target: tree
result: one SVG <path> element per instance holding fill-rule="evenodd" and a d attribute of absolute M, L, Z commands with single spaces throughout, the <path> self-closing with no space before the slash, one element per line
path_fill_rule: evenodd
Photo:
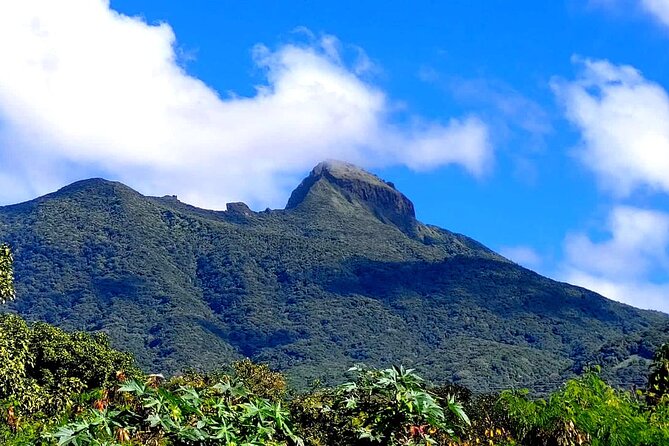
<path fill-rule="evenodd" d="M 648 379 L 648 382 L 646 396 L 648 403 L 652 405 L 658 405 L 669 393 L 669 344 L 663 344 L 656 353 L 653 361 Z"/>
<path fill-rule="evenodd" d="M 0 246 L 0 304 L 4 304 L 8 301 L 13 300 L 15 296 L 13 276 L 13 270 L 12 266 L 13 260 L 10 248 L 4 244 Z"/>

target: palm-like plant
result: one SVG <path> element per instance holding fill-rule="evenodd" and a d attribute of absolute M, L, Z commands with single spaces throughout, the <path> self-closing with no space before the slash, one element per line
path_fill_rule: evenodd
<path fill-rule="evenodd" d="M 442 400 L 428 391 L 422 378 L 415 373 L 413 369 L 406 369 L 400 366 L 382 370 L 374 370 L 358 366 L 349 370 L 357 375 L 357 380 L 341 385 L 338 390 L 343 397 L 346 408 L 351 412 L 349 418 L 357 431 L 359 440 L 388 445 L 435 444 L 434 436 L 447 437 L 455 435 L 454 427 L 447 422 L 445 411 L 452 411 L 461 424 L 469 424 L 469 420 L 463 409 L 452 396 Z"/>
<path fill-rule="evenodd" d="M 302 441 L 291 429 L 289 412 L 278 402 L 272 402 L 254 395 L 237 383 L 223 382 L 200 390 L 187 386 L 181 386 L 174 391 L 155 385 L 130 379 L 118 388 L 119 400 L 126 402 L 126 406 L 113 411 L 92 409 L 81 419 L 62 427 L 51 435 L 62 446 L 98 445 L 105 444 L 114 445 L 119 444 L 119 432 L 123 433 L 123 441 L 140 441 L 144 444 L 161 439 L 172 445 L 211 445 L 215 444 L 244 445 L 301 445 Z"/>

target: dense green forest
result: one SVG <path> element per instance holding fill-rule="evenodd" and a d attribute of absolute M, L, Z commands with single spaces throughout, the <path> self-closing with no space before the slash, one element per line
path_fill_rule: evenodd
<path fill-rule="evenodd" d="M 67 330 L 108 333 L 111 346 L 133 354 L 142 370 L 175 375 L 189 367 L 206 373 L 247 357 L 284 372 L 291 386 L 306 390 L 315 378 L 331 386 L 343 382 L 349 365 L 361 362 L 381 369 L 389 364 L 405 364 L 433 382 L 455 382 L 478 392 L 525 386 L 543 395 L 597 363 L 602 366 L 602 376 L 613 385 L 642 387 L 655 351 L 666 339 L 669 316 L 619 304 L 582 288 L 556 282 L 514 264 L 470 238 L 416 221 L 413 204 L 389 182 L 349 165 L 326 163 L 319 165 L 294 191 L 285 209 L 254 212 L 240 202 L 231 204 L 222 212 L 194 208 L 171 197 L 146 197 L 121 184 L 98 179 L 78 182 L 49 195 L 24 203 L 0 208 L 0 239 L 11 244 L 14 253 L 17 299 L 3 308 L 30 321 L 43 321 Z"/>
<path fill-rule="evenodd" d="M 283 374 L 247 360 L 235 362 L 229 368 L 203 373 L 192 371 L 166 379 L 161 375 L 142 373 L 131 355 L 111 348 L 107 335 L 65 331 L 43 322 L 28 323 L 17 314 L 0 315 L 0 439 L 7 445 L 103 446 L 158 445 L 421 445 L 660 445 L 669 443 L 669 344 L 656 351 L 645 389 L 634 392 L 614 388 L 601 379 L 598 367 L 570 380 L 543 400 L 530 397 L 525 389 L 480 394 L 456 384 L 429 385 L 411 369 L 399 366 L 381 370 L 357 366 L 349 369 L 351 380 L 332 388 L 316 383 L 307 391 L 291 391 Z M 0 246 L 0 296 L 3 302 L 14 298 L 12 259 L 8 246 Z"/>
<path fill-rule="evenodd" d="M 517 390 L 478 394 L 455 384 L 429 385 L 412 370 L 396 367 L 379 370 L 357 366 L 348 371 L 350 380 L 334 388 L 317 384 L 305 391 L 290 390 L 283 375 L 248 360 L 236 362 L 226 369 L 205 373 L 191 372 L 165 379 L 160 375 L 144 375 L 135 365 L 130 355 L 111 349 L 105 336 L 66 332 L 44 323 L 28 324 L 17 315 L 0 316 L 0 441 L 7 445 L 105 445 L 109 446 L 152 445 L 327 445 L 338 446 L 391 445 L 588 445 L 647 446 L 669 444 L 669 345 L 657 351 L 646 388 L 635 392 L 617 389 L 606 383 L 594 369 L 570 380 L 545 399 L 530 398 L 525 391 Z"/>

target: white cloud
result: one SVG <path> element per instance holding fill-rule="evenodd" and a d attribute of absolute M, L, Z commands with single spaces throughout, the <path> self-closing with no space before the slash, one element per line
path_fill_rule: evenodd
<path fill-rule="evenodd" d="M 543 260 L 541 256 L 534 248 L 527 246 L 505 246 L 500 249 L 500 254 L 518 264 L 528 268 L 534 269 L 538 268 L 543 264 Z"/>
<path fill-rule="evenodd" d="M 577 152 L 581 161 L 594 172 L 602 186 L 611 191 L 619 198 L 628 197 L 638 190 L 646 190 L 664 194 L 669 193 L 669 96 L 662 86 L 645 78 L 640 71 L 630 65 L 617 65 L 605 60 L 574 59 L 582 67 L 578 79 L 571 81 L 556 80 L 553 84 L 554 90 L 565 107 L 567 117 L 581 132 L 581 144 Z M 608 223 L 609 238 L 602 241 L 581 233 L 568 235 L 565 241 L 565 258 L 560 276 L 565 280 L 594 290 L 606 296 L 638 307 L 669 311 L 669 213 L 618 205 L 611 212 Z"/>
<path fill-rule="evenodd" d="M 669 247 L 669 214 L 662 212 L 618 205 L 611 213 L 608 224 L 609 238 L 603 241 L 592 241 L 586 234 L 573 234 L 567 237 L 565 243 L 565 261 L 562 267 L 561 277 L 568 282 L 594 290 L 607 297 L 642 308 L 650 308 L 669 312 L 669 255 L 667 251 Z"/>
<path fill-rule="evenodd" d="M 614 300 L 628 304 L 643 309 L 651 309 L 669 313 L 669 283 L 656 284 L 642 281 L 624 281 L 587 274 L 580 271 L 572 271 L 570 275 L 566 277 L 566 281 L 597 292 L 602 295 Z"/>
<path fill-rule="evenodd" d="M 669 0 L 641 0 L 641 4 L 644 9 L 648 12 L 655 16 L 663 25 L 669 26 Z"/>
<path fill-rule="evenodd" d="M 2 183 L 16 183 L 14 190 L 0 190 L 0 201 L 29 198 L 17 191 L 45 192 L 92 171 L 124 181 L 148 194 L 178 193 L 187 201 L 221 209 L 227 200 L 242 199 L 265 205 L 282 205 L 298 174 L 325 158 L 340 158 L 369 167 L 402 163 L 414 169 L 427 169 L 450 163 L 459 164 L 476 176 L 488 169 L 493 156 L 486 125 L 475 117 L 454 118 L 445 123 L 425 122 L 414 116 L 406 127 L 391 123 L 394 106 L 385 93 L 359 77 L 371 64 L 362 51 L 353 68 L 341 62 L 339 40 L 329 35 L 310 45 L 284 45 L 273 51 L 261 45 L 254 50 L 255 63 L 266 73 L 266 82 L 258 87 L 255 96 L 222 99 L 217 92 L 184 71 L 175 54 L 176 37 L 167 23 L 154 26 L 111 10 L 107 0 L 26 0 L 0 3 L 0 176 Z"/>
<path fill-rule="evenodd" d="M 620 196 L 627 196 L 637 189 L 644 188 L 669 193 L 669 95 L 660 85 L 644 78 L 638 70 L 628 65 L 616 65 L 604 60 L 577 60 L 582 67 L 580 75 L 574 82 L 555 81 L 553 85 L 555 92 L 564 104 L 568 119 L 581 130 L 582 146 L 579 153 L 581 160 L 596 173 L 602 185 Z"/>
<path fill-rule="evenodd" d="M 597 8 L 603 8 L 613 13 L 617 16 L 623 17 L 629 17 L 631 12 L 640 13 L 651 16 L 661 24 L 665 26 L 669 26 L 669 0 L 588 0 L 586 6 Z"/>

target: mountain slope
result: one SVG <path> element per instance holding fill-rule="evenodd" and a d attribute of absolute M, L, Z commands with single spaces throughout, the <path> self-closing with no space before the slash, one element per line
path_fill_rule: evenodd
<path fill-rule="evenodd" d="M 522 385 L 541 390 L 550 389 L 592 360 L 602 358 L 602 350 L 619 340 L 638 337 L 645 333 L 661 333 L 669 320 L 664 314 L 639 310 L 606 299 L 590 291 L 546 279 L 507 260 L 472 239 L 416 221 L 412 203 L 391 184 L 344 162 L 320 163 L 292 194 L 285 209 L 253 213 L 244 203 L 231 203 L 225 213 L 200 209 L 181 203 L 174 197 L 145 197 L 121 184 L 98 179 L 81 181 L 33 201 L 0 208 L 0 240 L 10 242 L 15 252 L 18 300 L 8 308 L 32 319 L 40 319 L 68 328 L 108 331 L 115 346 L 132 351 L 147 370 L 174 373 L 186 367 L 210 369 L 244 355 L 286 370 L 298 384 L 317 378 L 336 381 L 354 361 L 383 366 L 395 361 L 416 367 L 432 380 L 452 380 L 483 390 Z M 648 357 L 632 352 L 604 361 L 608 372 L 623 385 L 638 379 L 625 371 L 628 366 L 639 368 Z"/>

